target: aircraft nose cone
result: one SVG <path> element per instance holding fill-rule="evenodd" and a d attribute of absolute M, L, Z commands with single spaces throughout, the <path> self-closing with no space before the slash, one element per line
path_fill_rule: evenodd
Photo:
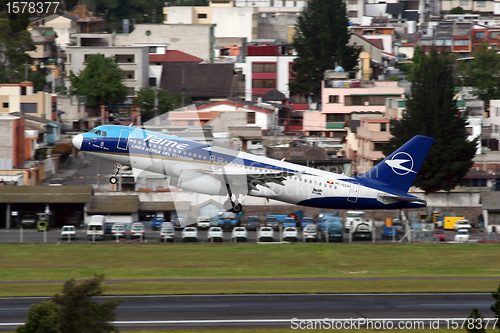
<path fill-rule="evenodd" d="M 83 140 L 83 135 L 81 134 L 77 134 L 79 135 L 74 136 L 72 140 L 72 142 L 75 148 L 77 148 L 79 151 L 81 148 Z"/>

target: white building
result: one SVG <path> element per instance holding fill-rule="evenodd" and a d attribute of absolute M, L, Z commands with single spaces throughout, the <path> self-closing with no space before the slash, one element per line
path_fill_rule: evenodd
<path fill-rule="evenodd" d="M 66 68 L 67 72 L 71 71 L 76 74 L 85 69 L 85 61 L 88 56 L 94 54 L 101 54 L 107 57 L 116 57 L 116 62 L 123 72 L 123 82 L 128 88 L 128 96 L 133 96 L 142 88 L 148 86 L 149 74 L 149 62 L 148 47 L 144 46 L 115 46 L 114 39 L 115 35 L 101 34 L 76 34 L 76 46 L 68 46 L 66 50 L 67 55 Z M 67 88 L 69 88 L 69 80 L 66 81 Z"/>

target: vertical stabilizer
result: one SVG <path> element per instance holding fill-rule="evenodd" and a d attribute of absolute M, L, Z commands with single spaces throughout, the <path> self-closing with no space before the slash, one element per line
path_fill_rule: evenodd
<path fill-rule="evenodd" d="M 375 166 L 366 173 L 357 178 L 367 180 L 371 182 L 389 186 L 401 191 L 407 192 L 412 184 L 434 140 L 433 138 L 419 135 L 414 137 Z"/>

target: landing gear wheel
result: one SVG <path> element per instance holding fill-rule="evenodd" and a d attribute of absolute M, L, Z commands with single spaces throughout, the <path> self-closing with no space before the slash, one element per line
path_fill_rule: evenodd
<path fill-rule="evenodd" d="M 236 203 L 232 209 L 234 213 L 240 213 L 242 210 L 242 205 L 239 203 L 237 203 L 237 205 Z"/>
<path fill-rule="evenodd" d="M 109 182 L 112 184 L 116 184 L 118 181 L 118 180 L 116 176 L 112 176 L 109 178 Z"/>

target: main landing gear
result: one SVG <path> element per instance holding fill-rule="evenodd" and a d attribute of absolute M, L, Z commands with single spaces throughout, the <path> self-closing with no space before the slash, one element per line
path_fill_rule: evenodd
<path fill-rule="evenodd" d="M 122 164 L 114 162 L 114 168 L 113 175 L 109 178 L 109 182 L 112 184 L 116 184 L 118 182 L 118 178 L 117 177 L 122 167 Z"/>
<path fill-rule="evenodd" d="M 228 194 L 228 198 L 223 204 L 223 208 L 227 211 L 235 213 L 240 213 L 242 210 L 242 205 L 238 202 L 235 203 L 231 198 L 232 198 L 232 192 L 229 184 L 226 180 L 226 186 Z M 236 195 L 237 199 L 238 195 Z"/>

